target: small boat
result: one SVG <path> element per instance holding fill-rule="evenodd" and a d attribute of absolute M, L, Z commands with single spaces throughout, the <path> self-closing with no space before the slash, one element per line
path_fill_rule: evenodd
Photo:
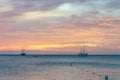
<path fill-rule="evenodd" d="M 27 55 L 26 54 L 24 49 L 21 50 L 21 55 L 23 56 Z"/>
<path fill-rule="evenodd" d="M 81 52 L 77 55 L 82 56 L 88 56 L 88 53 L 83 53 Z"/>
<path fill-rule="evenodd" d="M 85 43 L 83 43 L 83 45 L 79 54 L 78 55 L 82 57 L 82 56 L 85 57 L 83 56 L 88 56 L 88 52 L 86 50 Z"/>

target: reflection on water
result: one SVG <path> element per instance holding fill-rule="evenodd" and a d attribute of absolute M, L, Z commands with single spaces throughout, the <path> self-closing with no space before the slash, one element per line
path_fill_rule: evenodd
<path fill-rule="evenodd" d="M 120 56 L 94 56 L 82 57 L 74 56 L 70 55 L 72 56 L 0 56 L 0 80 L 75 80 L 73 79 L 80 80 L 104 80 L 104 76 L 107 75 L 109 76 L 110 80 L 120 80 L 120 60 Z"/>

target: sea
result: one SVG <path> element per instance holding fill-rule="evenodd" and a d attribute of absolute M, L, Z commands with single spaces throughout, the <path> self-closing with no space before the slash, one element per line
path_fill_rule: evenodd
<path fill-rule="evenodd" d="M 18 55 L 0 55 L 0 80 L 120 80 L 120 55 L 89 55 L 85 57 L 86 56 L 70 55 L 28 55 L 24 56 Z M 109 79 L 105 79 L 106 76 Z"/>

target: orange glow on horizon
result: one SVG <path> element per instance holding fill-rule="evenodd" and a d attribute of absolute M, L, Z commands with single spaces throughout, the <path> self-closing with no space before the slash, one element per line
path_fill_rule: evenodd
<path fill-rule="evenodd" d="M 30 50 L 53 50 L 54 52 L 54 49 L 59 49 L 63 48 L 61 49 L 65 48 L 76 47 L 80 47 L 84 44 L 43 44 L 41 45 L 29 45 L 24 47 L 25 49 Z M 9 46 L 7 47 L 0 47 L 0 51 L 5 50 L 20 50 L 23 48 L 20 46 Z M 86 43 L 85 45 L 90 47 L 94 47 L 98 45 L 96 44 Z M 64 51 L 64 50 L 63 49 L 63 51 Z"/>

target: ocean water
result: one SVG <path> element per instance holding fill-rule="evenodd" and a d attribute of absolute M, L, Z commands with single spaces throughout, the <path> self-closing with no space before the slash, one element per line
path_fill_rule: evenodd
<path fill-rule="evenodd" d="M 104 76 L 105 78 L 106 74 L 109 78 L 109 80 L 120 80 L 120 56 L 110 56 L 104 55 L 94 56 L 81 57 L 73 55 L 44 55 L 36 56 L 30 55 L 25 56 L 11 55 L 4 55 L 0 56 L 0 80 L 104 80 Z"/>

